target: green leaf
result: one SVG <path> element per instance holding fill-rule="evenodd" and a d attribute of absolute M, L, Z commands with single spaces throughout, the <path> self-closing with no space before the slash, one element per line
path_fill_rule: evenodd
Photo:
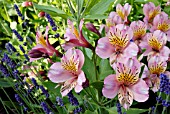
<path fill-rule="evenodd" d="M 86 75 L 86 77 L 90 80 L 88 81 L 93 82 L 96 78 L 95 79 L 96 74 L 95 70 L 95 66 L 92 60 L 90 60 L 88 56 L 84 53 L 85 59 L 84 65 L 83 65 L 82 69 Z"/>
<path fill-rule="evenodd" d="M 66 13 L 63 11 L 55 7 L 50 6 L 40 5 L 33 3 L 36 9 L 37 8 L 39 10 L 43 11 L 50 14 L 54 16 L 58 16 L 62 17 L 66 19 L 68 17 Z"/>
<path fill-rule="evenodd" d="M 125 112 L 127 113 L 125 114 L 140 114 L 149 110 L 145 109 L 141 109 L 135 108 L 131 108 Z M 124 110 L 125 110 L 125 109 L 124 108 Z"/>
<path fill-rule="evenodd" d="M 92 86 L 98 90 L 100 94 L 102 91 L 102 90 L 104 83 L 102 81 L 99 81 L 91 83 L 91 87 Z"/>
<path fill-rule="evenodd" d="M 8 81 L 2 78 L 0 78 L 0 87 L 5 87 L 5 88 L 14 86 L 14 83 L 12 82 L 9 83 Z"/>
<path fill-rule="evenodd" d="M 85 0 L 76 0 L 76 3 L 79 8 L 79 11 L 77 11 L 81 13 L 84 1 Z"/>
<path fill-rule="evenodd" d="M 8 25 L 9 24 L 5 23 L 1 20 L 0 21 L 0 31 L 1 31 L 5 34 L 9 36 L 11 36 L 11 30 Z"/>
<path fill-rule="evenodd" d="M 165 13 L 170 14 L 170 6 L 167 6 L 165 7 L 164 8 Z M 169 14 L 169 16 L 170 16 L 170 15 Z"/>
<path fill-rule="evenodd" d="M 99 74 L 100 80 L 103 80 L 107 75 L 108 77 L 108 75 L 113 73 L 113 71 L 112 67 L 111 67 L 108 59 L 103 59 L 100 61 L 99 70 Z"/>
<path fill-rule="evenodd" d="M 91 8 L 90 13 L 91 15 L 96 14 L 103 14 L 108 10 L 109 6 L 111 6 L 114 2 L 114 0 L 102 0 L 99 2 Z"/>
<path fill-rule="evenodd" d="M 89 110 L 86 110 L 84 114 L 98 114 L 97 110 L 96 110 L 93 112 Z"/>
<path fill-rule="evenodd" d="M 90 20 L 99 19 L 105 19 L 109 17 L 104 15 L 99 14 L 95 14 L 93 15 L 88 15 L 83 18 L 88 19 L 92 19 Z"/>

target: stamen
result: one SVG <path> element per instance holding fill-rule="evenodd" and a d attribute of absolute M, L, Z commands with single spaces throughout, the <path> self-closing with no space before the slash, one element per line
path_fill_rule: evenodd
<path fill-rule="evenodd" d="M 170 28 L 170 24 L 169 24 L 165 22 L 161 23 L 159 23 L 157 27 L 157 29 L 162 31 L 165 32 L 169 30 Z"/>
<path fill-rule="evenodd" d="M 123 20 L 125 16 L 124 13 L 120 10 L 119 9 L 116 11 L 119 16 L 120 16 Z"/>
<path fill-rule="evenodd" d="M 71 60 L 65 61 L 60 62 L 62 63 L 62 67 L 66 70 L 70 72 L 75 74 L 76 72 L 77 74 L 78 69 L 78 65 L 79 61 L 77 60 L 78 61 L 74 61 L 74 56 L 73 56 L 69 59 Z"/>
<path fill-rule="evenodd" d="M 43 36 L 40 36 L 39 39 L 38 43 L 44 46 L 45 47 L 47 47 L 45 40 Z"/>
<path fill-rule="evenodd" d="M 149 69 L 151 74 L 155 74 L 159 75 L 165 71 L 167 69 L 163 66 L 163 62 L 160 63 L 155 65 L 152 65 Z"/>
<path fill-rule="evenodd" d="M 148 43 L 152 48 L 153 50 L 158 51 L 160 50 L 163 44 L 163 43 L 158 41 L 156 37 L 155 39 L 154 35 L 153 37 L 149 39 Z"/>
<path fill-rule="evenodd" d="M 129 41 L 127 37 L 129 35 L 126 34 L 124 38 L 123 38 L 119 36 L 119 37 L 114 34 L 114 35 L 110 32 L 111 37 L 109 37 L 109 40 L 112 45 L 117 46 L 122 48 L 127 46 L 128 42 Z M 117 32 L 117 29 L 116 30 Z M 120 32 L 120 34 L 121 34 L 121 33 Z"/>

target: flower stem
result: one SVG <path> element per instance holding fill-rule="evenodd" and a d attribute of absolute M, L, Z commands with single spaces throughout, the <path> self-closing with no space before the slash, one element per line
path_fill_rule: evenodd
<path fill-rule="evenodd" d="M 154 111 L 154 114 L 156 114 L 156 112 L 159 101 L 157 101 Z M 162 97 L 161 96 L 161 93 L 160 91 L 158 98 Z"/>
<path fill-rule="evenodd" d="M 1 101 L 4 108 L 7 114 L 9 114 L 7 110 L 5 105 L 2 100 L 0 96 L 0 101 Z"/>
<path fill-rule="evenodd" d="M 164 106 L 163 109 L 162 114 L 165 114 L 166 108 L 168 108 Z M 169 93 L 166 98 L 166 104 L 168 102 L 169 98 Z"/>

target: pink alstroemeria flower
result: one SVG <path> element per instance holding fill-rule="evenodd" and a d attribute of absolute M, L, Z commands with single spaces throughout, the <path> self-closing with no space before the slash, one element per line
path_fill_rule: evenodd
<path fill-rule="evenodd" d="M 65 54 L 61 59 L 61 62 L 57 62 L 52 65 L 49 70 L 48 75 L 49 78 L 52 82 L 61 84 L 62 82 L 62 86 L 60 91 L 62 95 L 62 96 L 66 96 L 74 87 L 75 92 L 79 93 L 83 88 L 82 85 L 86 80 L 84 72 L 81 69 L 84 63 L 84 57 L 83 53 L 79 50 L 78 49 L 72 50 L 74 49 L 68 49 L 66 53 Z"/>
<path fill-rule="evenodd" d="M 61 56 L 61 53 L 53 47 L 50 43 L 48 39 L 48 34 L 49 28 L 47 25 L 45 33 L 46 41 L 45 41 L 44 37 L 39 30 L 37 31 L 36 36 L 36 41 L 37 45 L 30 50 L 28 54 L 29 54 L 30 58 L 30 61 L 36 60 L 41 58 L 41 56 L 37 57 L 36 58 L 37 54 L 40 55 L 42 55 L 44 52 L 44 55 L 52 56 L 55 52 L 57 56 Z M 34 55 L 34 53 L 35 51 L 37 53 L 35 53 L 36 55 Z"/>
<path fill-rule="evenodd" d="M 82 19 L 80 22 L 79 28 L 80 32 L 79 34 L 78 30 L 74 27 L 73 22 L 72 23 L 69 19 L 67 22 L 68 24 L 68 28 L 66 30 L 66 34 L 65 32 L 64 36 L 66 43 L 65 43 L 62 45 L 65 50 L 67 50 L 73 47 L 80 46 L 88 48 L 93 48 L 91 44 L 85 39 L 82 32 L 82 27 L 84 22 Z"/>
<path fill-rule="evenodd" d="M 163 12 L 162 13 L 157 15 L 154 19 L 153 21 L 153 25 L 151 29 L 152 33 L 154 30 L 159 30 L 167 34 L 167 38 L 169 38 L 166 40 L 170 41 L 170 19 L 169 19 L 167 14 Z"/>
<path fill-rule="evenodd" d="M 143 73 L 144 72 L 141 78 L 145 80 L 148 86 L 151 87 L 154 92 L 157 92 L 159 90 L 160 82 L 160 77 L 159 77 L 161 73 L 165 73 L 165 71 L 167 67 L 167 62 L 163 60 L 163 59 L 156 56 L 154 57 L 152 57 L 148 62 L 148 69 L 146 65 L 144 69 Z"/>
<path fill-rule="evenodd" d="M 123 7 L 121 4 L 117 4 L 116 9 L 116 14 L 120 16 L 124 22 L 127 22 L 127 18 L 130 13 L 132 6 L 131 8 L 131 4 L 130 6 L 127 2 Z M 113 14 L 112 13 L 112 15 L 113 15 Z"/>
<path fill-rule="evenodd" d="M 113 27 L 111 27 L 109 32 L 108 32 L 107 36 L 99 39 L 98 42 L 96 49 L 96 54 L 100 57 L 104 59 L 109 58 L 110 56 L 110 61 L 111 65 L 115 62 L 120 62 L 125 61 L 129 58 L 131 58 L 135 56 L 137 56 L 138 51 L 138 47 L 134 42 L 130 42 L 130 38 L 131 40 L 133 36 L 133 32 L 131 28 L 122 24 L 120 24 Z"/>
<path fill-rule="evenodd" d="M 149 97 L 148 92 L 149 88 L 143 79 L 139 79 L 140 69 L 141 71 L 141 65 L 137 59 L 131 59 L 130 61 L 124 64 L 122 63 L 117 63 L 116 66 L 116 74 L 112 74 L 108 76 L 104 79 L 104 86 L 102 90 L 103 95 L 108 98 L 114 98 L 118 93 L 118 99 L 120 103 L 125 109 L 130 109 L 128 108 L 132 105 L 133 99 L 139 102 L 145 102 L 148 98 Z"/>
<path fill-rule="evenodd" d="M 140 43 L 140 47 L 143 48 L 147 49 L 146 50 L 143 54 L 143 56 L 148 56 L 148 60 L 154 56 L 159 56 L 165 60 L 165 61 L 168 60 L 170 52 L 170 49 L 166 46 L 165 45 L 167 41 L 167 38 L 165 34 L 159 30 L 155 30 L 157 31 L 154 31 L 154 33 L 147 33 L 145 39 L 146 40 L 142 40 L 144 41 Z"/>
<path fill-rule="evenodd" d="M 139 20 L 140 21 L 133 21 L 130 25 L 130 26 L 133 31 L 134 35 L 133 36 L 133 40 L 137 45 L 140 44 L 141 40 L 143 40 L 144 35 L 145 36 L 147 28 L 147 25 L 143 22 Z"/>
<path fill-rule="evenodd" d="M 145 4 L 143 8 L 144 16 L 145 14 L 144 21 L 144 22 L 149 24 L 150 22 L 151 24 L 155 16 L 161 13 L 161 7 L 159 6 L 155 7 L 155 6 L 152 2 L 148 2 L 150 3 Z"/>

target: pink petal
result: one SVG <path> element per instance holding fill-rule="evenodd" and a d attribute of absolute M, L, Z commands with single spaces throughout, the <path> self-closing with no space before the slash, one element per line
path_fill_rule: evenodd
<path fill-rule="evenodd" d="M 100 57 L 105 59 L 111 56 L 111 55 L 114 51 L 114 47 L 110 44 L 109 39 L 106 37 L 102 37 L 104 38 L 100 38 L 98 41 L 98 42 L 95 52 L 96 50 L 96 54 Z"/>
<path fill-rule="evenodd" d="M 76 54 L 79 60 L 78 70 L 79 69 L 81 69 L 84 64 L 84 54 L 82 53 L 83 52 L 77 49 L 75 49 Z"/>
<path fill-rule="evenodd" d="M 82 85 L 77 84 L 74 89 L 76 93 L 78 93 L 83 89 Z"/>
<path fill-rule="evenodd" d="M 40 44 L 37 44 L 36 46 L 32 48 L 32 50 L 35 49 L 41 51 L 39 52 L 47 53 L 47 50 L 44 48 L 45 47 Z"/>
<path fill-rule="evenodd" d="M 107 98 L 114 98 L 117 94 L 119 89 L 119 85 L 116 78 L 116 75 L 111 75 L 107 76 L 104 80 L 104 86 L 102 90 L 103 95 Z"/>
<path fill-rule="evenodd" d="M 149 97 L 149 93 L 148 95 L 149 88 L 145 82 L 144 80 L 140 79 L 139 80 L 135 85 L 134 83 L 134 85 L 129 87 L 130 90 L 132 90 L 134 96 L 134 100 L 138 101 L 139 102 L 145 102 Z"/>
<path fill-rule="evenodd" d="M 130 42 L 128 46 L 127 46 L 123 52 L 124 56 L 130 58 L 136 56 L 137 56 L 138 51 L 139 51 L 138 47 L 134 42 Z"/>
<path fill-rule="evenodd" d="M 85 75 L 83 71 L 82 70 L 78 76 L 77 82 L 80 86 L 81 85 L 86 81 L 86 79 Z"/>
<path fill-rule="evenodd" d="M 127 3 L 124 5 L 124 8 L 126 12 L 126 16 L 128 16 L 130 13 L 132 6 Z"/>
<path fill-rule="evenodd" d="M 160 57 L 161 57 L 163 61 L 167 61 L 169 57 L 170 53 L 170 49 L 166 46 L 162 46 L 164 47 L 160 50 Z"/>
<path fill-rule="evenodd" d="M 49 79 L 53 82 L 56 83 L 64 82 L 74 77 L 75 77 L 75 76 L 63 69 L 63 68 L 60 62 L 56 62 L 58 63 L 54 63 L 50 68 L 48 74 Z"/>

